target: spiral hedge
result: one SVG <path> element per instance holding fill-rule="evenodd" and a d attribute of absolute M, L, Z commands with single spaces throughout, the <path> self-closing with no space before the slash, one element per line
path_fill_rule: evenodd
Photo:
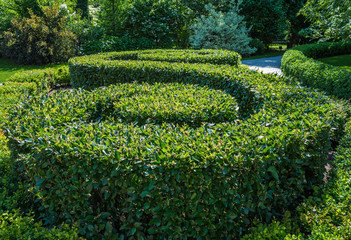
<path fill-rule="evenodd" d="M 334 66 L 318 61 L 319 58 L 351 53 L 351 42 L 340 42 L 338 43 L 323 43 L 302 45 L 289 50 L 283 55 L 281 68 L 284 75 L 288 76 L 303 83 L 304 85 L 324 91 L 327 93 L 347 100 L 351 98 L 351 72 L 340 67 Z"/>
<path fill-rule="evenodd" d="M 13 109 L 4 126 L 13 155 L 19 157 L 32 184 L 32 191 L 37 194 L 44 214 L 42 219 L 51 222 L 64 222 L 80 225 L 80 233 L 91 239 L 101 238 L 112 239 L 125 237 L 151 239 L 221 238 L 226 239 L 239 238 L 256 218 L 267 221 L 298 205 L 304 195 L 308 195 L 314 185 L 322 182 L 326 157 L 331 146 L 330 141 L 339 139 L 348 115 L 344 104 L 330 99 L 321 93 L 298 85 L 290 84 L 284 78 L 252 72 L 247 68 L 239 66 L 176 62 L 167 62 L 166 58 L 177 56 L 182 52 L 170 51 L 163 61 L 153 61 L 151 53 L 147 61 L 125 59 L 119 60 L 124 53 L 111 53 L 75 58 L 69 62 L 72 83 L 77 89 L 35 97 Z M 157 53 L 155 59 L 160 60 Z"/>

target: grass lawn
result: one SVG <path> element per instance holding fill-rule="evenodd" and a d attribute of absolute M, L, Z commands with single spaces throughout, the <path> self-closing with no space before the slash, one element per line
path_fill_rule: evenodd
<path fill-rule="evenodd" d="M 61 64 L 38 65 L 21 65 L 17 64 L 12 61 L 6 59 L 0 58 L 0 83 L 4 82 L 10 77 L 16 73 L 21 71 L 28 70 L 42 69 L 49 68 L 58 68 L 62 66 L 67 65 L 65 63 Z"/>
<path fill-rule="evenodd" d="M 274 57 L 278 56 L 282 56 L 285 52 L 287 48 L 287 45 L 281 44 L 274 44 L 270 45 L 268 50 L 263 53 L 252 55 L 254 56 L 244 57 L 243 56 L 242 60 L 249 60 L 263 58 Z M 282 49 L 278 48 L 281 47 Z"/>
<path fill-rule="evenodd" d="M 340 66 L 347 69 L 351 71 L 351 54 L 347 54 L 349 55 L 342 55 L 325 58 L 318 59 L 318 60 L 328 64 L 336 66 Z"/>

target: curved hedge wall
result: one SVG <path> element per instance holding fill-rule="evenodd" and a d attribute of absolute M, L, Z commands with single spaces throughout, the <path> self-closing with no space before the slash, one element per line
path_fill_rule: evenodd
<path fill-rule="evenodd" d="M 288 84 L 285 78 L 253 72 L 246 68 L 223 65 L 160 62 L 154 61 L 116 60 L 117 53 L 71 59 L 69 64 L 73 85 L 88 88 L 59 92 L 34 98 L 13 109 L 4 126 L 14 156 L 19 156 L 32 183 L 33 190 L 41 200 L 42 209 L 48 212 L 44 220 L 80 224 L 80 233 L 92 239 L 101 238 L 112 239 L 122 237 L 155 239 L 170 238 L 239 238 L 256 218 L 266 221 L 296 206 L 305 194 L 310 192 L 314 184 L 321 183 L 331 139 L 337 138 L 348 116 L 343 104 L 334 101 L 320 93 L 295 85 Z M 194 112 L 199 105 L 206 113 L 200 118 L 192 118 L 186 107 L 177 107 L 180 102 L 189 101 L 195 97 Z M 231 104 L 221 106 L 221 99 L 228 99 Z M 92 88 L 112 84 L 118 85 L 99 88 Z M 183 88 L 179 83 L 190 85 Z M 209 114 L 216 116 L 212 121 Z"/>
<path fill-rule="evenodd" d="M 328 43 L 310 44 L 299 46 L 287 51 L 283 56 L 281 66 L 283 74 L 293 78 L 301 82 L 305 85 L 311 87 L 322 90 L 329 94 L 345 99 L 351 99 L 351 72 L 343 68 L 326 64 L 314 59 L 351 53 L 351 42 L 344 42 L 342 43 Z"/>

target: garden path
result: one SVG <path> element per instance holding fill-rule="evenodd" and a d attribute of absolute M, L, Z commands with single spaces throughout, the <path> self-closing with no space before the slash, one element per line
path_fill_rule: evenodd
<path fill-rule="evenodd" d="M 281 62 L 282 56 L 278 56 L 276 57 L 262 58 L 258 59 L 248 60 L 243 60 L 241 64 L 249 66 L 250 69 L 258 71 L 262 71 L 264 73 L 275 73 L 279 75 L 282 75 L 281 69 Z"/>

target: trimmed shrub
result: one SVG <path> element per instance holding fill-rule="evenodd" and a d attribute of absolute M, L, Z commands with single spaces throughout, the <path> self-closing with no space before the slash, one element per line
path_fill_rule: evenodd
<path fill-rule="evenodd" d="M 30 70 L 17 73 L 12 76 L 8 79 L 8 82 L 27 83 L 34 83 L 42 92 L 45 88 L 45 90 L 49 90 L 54 87 L 58 85 L 68 85 L 70 82 L 70 76 L 69 69 L 66 65 L 57 69 L 53 68 L 42 69 L 34 70 Z"/>
<path fill-rule="evenodd" d="M 60 15 L 59 9 L 56 5 L 52 7 L 43 7 L 43 16 L 39 17 L 31 12 L 31 18 L 15 19 L 12 20 L 12 27 L 2 35 L 2 43 L 1 47 L 4 56 L 19 63 L 28 64 L 41 64 L 62 62 L 66 61 L 75 54 L 76 48 L 76 37 L 70 30 L 65 27 L 65 18 Z"/>
<path fill-rule="evenodd" d="M 0 124 L 2 123 L 7 112 L 10 109 L 16 104 L 28 97 L 28 96 L 38 94 L 43 92 L 47 92 L 57 85 L 68 85 L 70 80 L 69 75 L 69 70 L 67 66 L 65 66 L 58 69 L 51 68 L 53 69 L 31 70 L 25 71 L 17 73 L 10 77 L 7 82 L 0 84 Z"/>
<path fill-rule="evenodd" d="M 349 239 L 351 235 L 351 201 L 350 197 L 351 191 L 351 170 L 351 120 L 346 124 L 345 131 L 345 135 L 338 146 L 334 161 L 330 163 L 329 168 L 330 166 L 327 182 L 323 188 L 316 188 L 316 194 L 305 201 L 298 209 L 301 214 L 301 221 L 303 226 L 309 233 L 309 239 Z"/>
<path fill-rule="evenodd" d="M 289 85 L 285 79 L 276 76 L 257 73 L 243 67 L 219 66 L 207 64 L 173 63 L 168 62 L 120 60 L 112 53 L 72 59 L 69 63 L 73 85 L 90 89 L 95 87 L 119 83 L 137 83 L 109 87 L 92 91 L 77 90 L 60 92 L 33 98 L 13 109 L 5 124 L 6 134 L 13 155 L 21 157 L 17 160 L 24 164 L 27 176 L 31 179 L 32 190 L 41 200 L 41 205 L 49 214 L 43 217 L 45 221 L 75 223 L 80 225 L 80 233 L 90 238 L 103 238 L 111 239 L 119 237 L 142 238 L 237 238 L 246 231 L 255 219 L 267 221 L 289 209 L 294 209 L 304 194 L 310 194 L 313 185 L 321 184 L 331 138 L 337 138 L 336 132 L 342 128 L 348 116 L 344 106 L 317 92 L 293 84 Z M 221 91 L 236 98 L 241 112 L 241 120 L 234 119 L 214 124 L 207 120 L 197 127 L 172 121 L 167 122 L 167 109 L 172 109 L 173 105 L 163 106 L 165 110 L 152 112 L 146 109 L 147 118 L 156 119 L 159 115 L 163 122 L 139 121 L 139 115 L 132 116 L 126 122 L 115 109 L 119 102 L 112 99 L 114 95 L 122 94 L 127 101 L 136 106 L 141 98 L 118 92 L 119 87 L 124 86 L 130 91 L 152 88 L 149 84 L 155 84 L 155 90 L 160 82 L 194 84 Z M 145 108 L 121 108 L 125 113 L 138 111 Z M 151 105 L 157 104 L 164 95 L 160 93 Z M 176 116 L 187 116 L 180 110 Z M 213 113 L 222 111 L 218 107 Z"/>
<path fill-rule="evenodd" d="M 343 42 L 341 43 L 329 43 L 309 44 L 296 47 L 286 52 L 283 57 L 282 62 L 282 70 L 284 75 L 292 77 L 292 78 L 301 82 L 305 85 L 311 87 L 322 90 L 332 95 L 345 99 L 351 99 L 351 72 L 343 68 L 326 64 L 312 58 L 330 57 L 329 56 L 351 53 L 351 42 Z"/>

